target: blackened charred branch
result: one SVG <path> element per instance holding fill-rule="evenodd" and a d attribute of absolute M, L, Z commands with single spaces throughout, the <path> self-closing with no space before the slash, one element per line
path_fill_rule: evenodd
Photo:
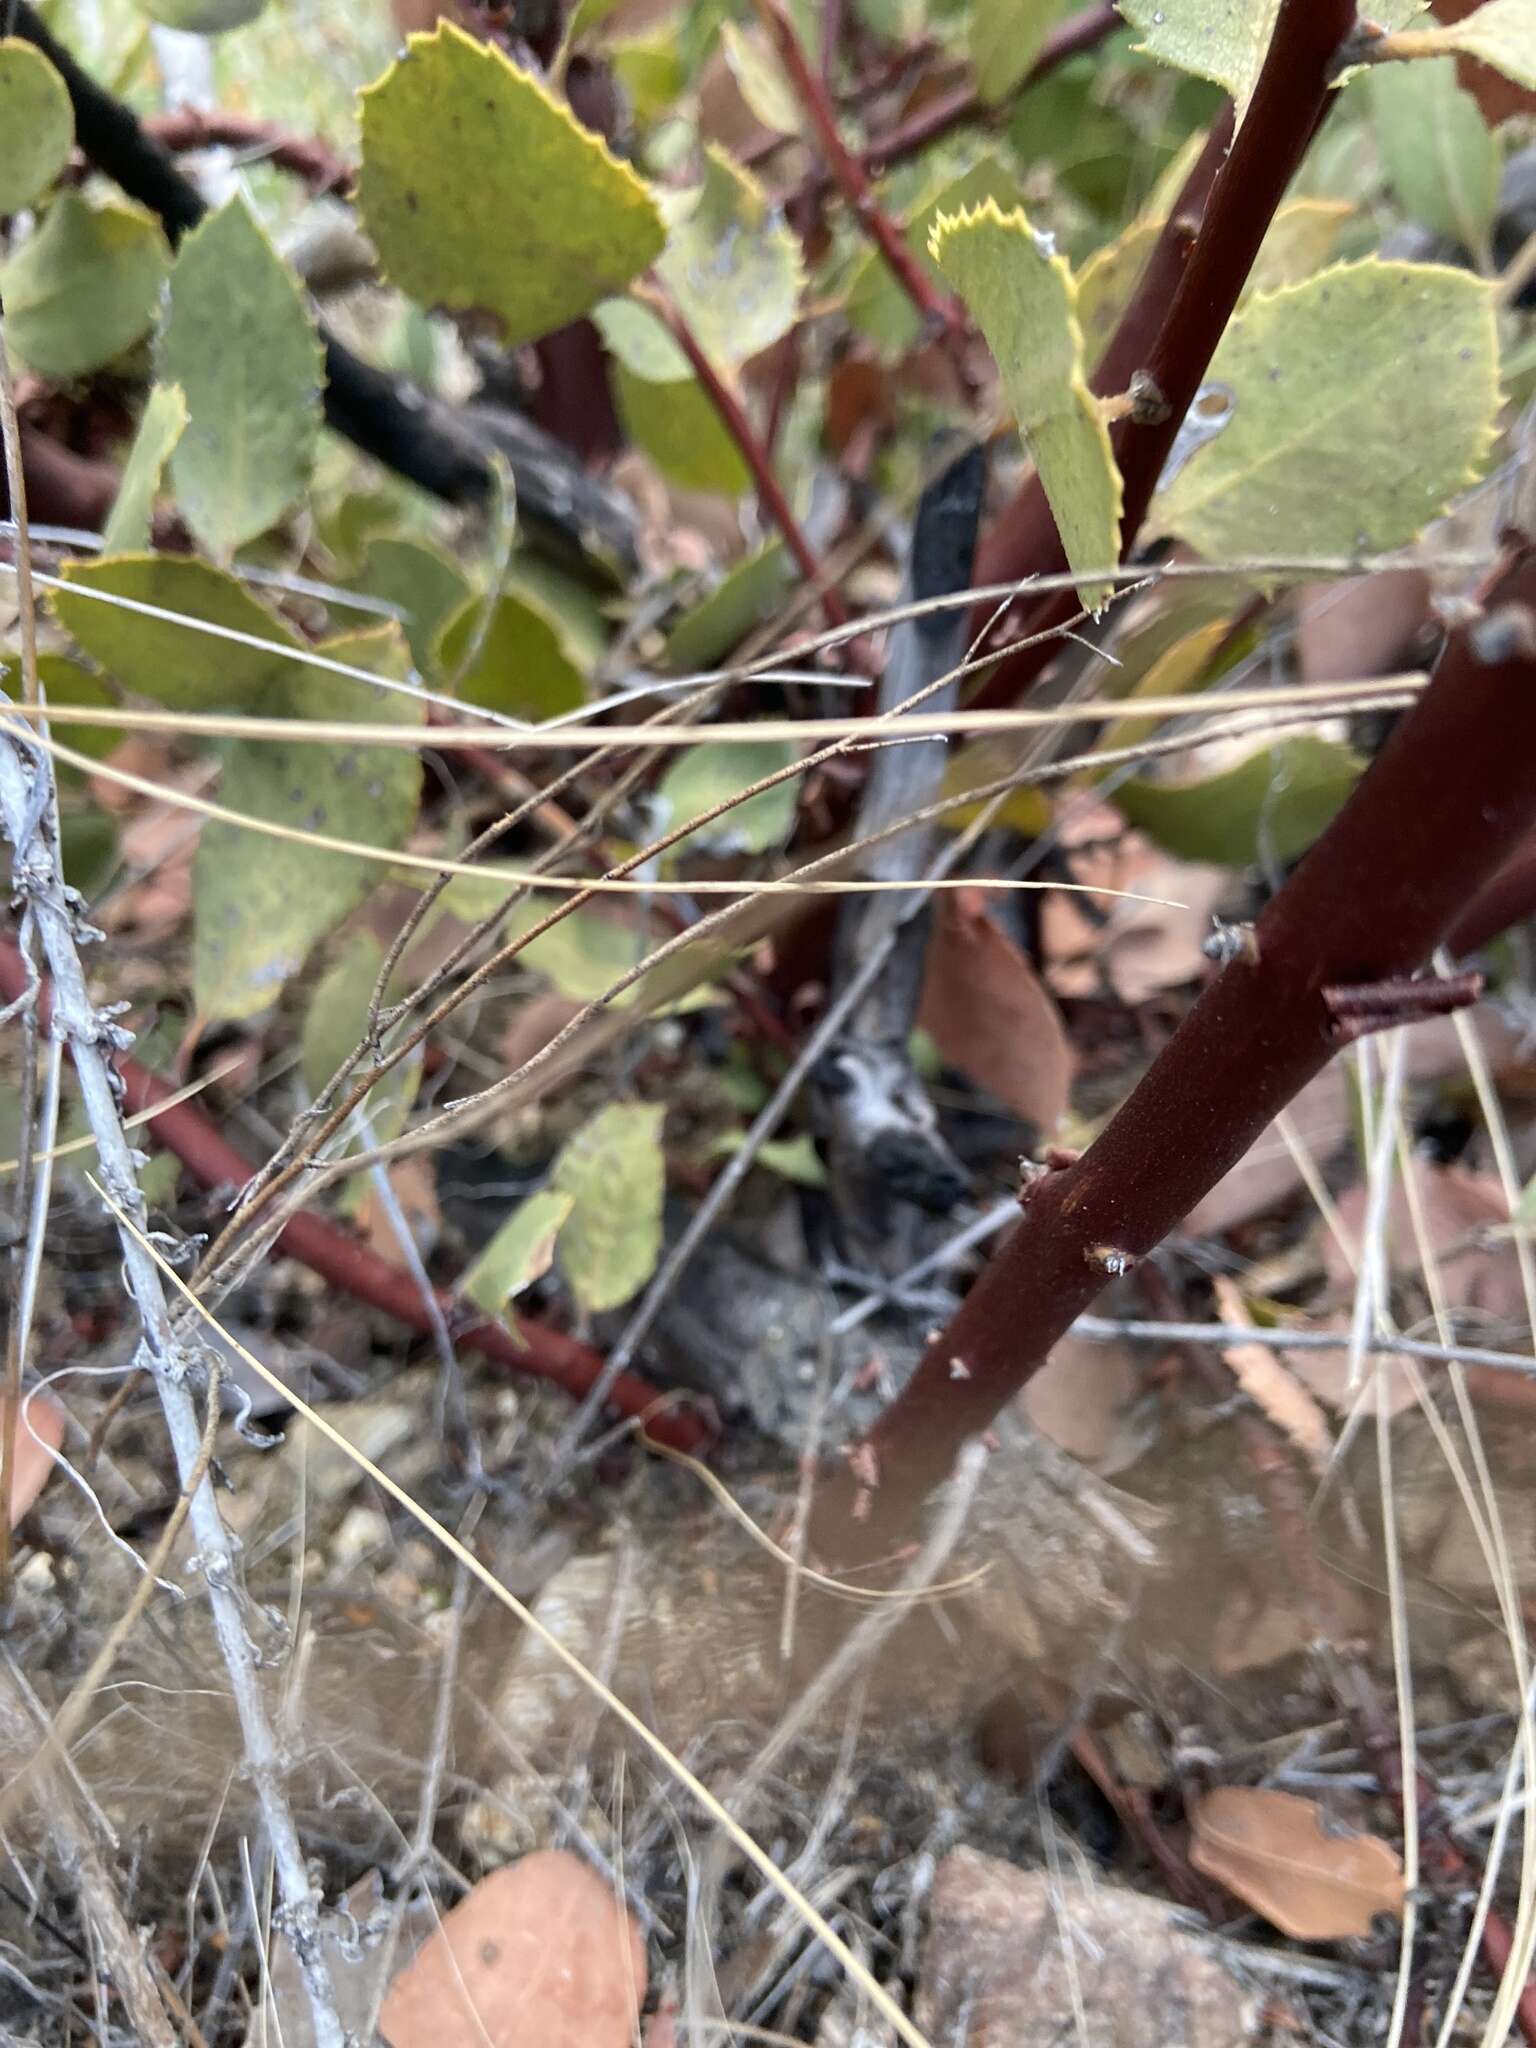
<path fill-rule="evenodd" d="M 462 507 L 488 504 L 493 490 L 492 456 L 499 452 L 512 467 L 520 514 L 562 551 L 597 554 L 622 570 L 634 566 L 635 512 L 621 492 L 585 474 L 569 450 L 530 421 L 488 406 L 456 411 L 402 379 L 362 361 L 322 326 L 320 330 L 325 356 L 325 414 L 328 424 L 358 449 L 433 496 Z M 159 218 L 173 244 L 202 219 L 207 209 L 201 194 L 131 111 L 96 82 L 46 27 L 28 0 L 11 0 L 7 32 L 30 42 L 49 59 L 64 80 L 73 106 L 78 146 L 89 163 Z"/>
<path fill-rule="evenodd" d="M 887 957 L 814 1076 L 818 1120 L 826 1136 L 832 1195 L 846 1257 L 863 1272 L 893 1272 L 910 1263 L 908 1228 L 917 1210 L 945 1214 L 965 1191 L 965 1176 L 940 1133 L 931 1101 L 910 1063 L 908 1044 L 919 1002 L 928 929 L 926 892 L 888 889 L 845 898 L 836 933 L 832 995 L 866 974 L 877 953 Z M 911 603 L 950 595 L 969 587 L 986 472 L 985 450 L 973 446 L 953 461 L 922 496 L 915 522 L 904 596 Z M 878 713 L 892 719 L 915 704 L 932 714 L 954 708 L 960 685 L 951 678 L 965 656 L 969 629 L 964 610 L 949 606 L 905 620 L 893 630 L 879 688 Z M 941 743 L 897 743 L 876 750 L 859 806 L 857 837 L 872 836 L 930 804 L 938 796 L 947 758 Z M 937 828 L 929 824 L 885 841 L 860 858 L 858 873 L 883 883 L 914 881 L 929 868 Z"/>
<path fill-rule="evenodd" d="M 1076 1162 L 1040 1178 L 1030 1190 L 1021 1222 L 858 1451 L 858 1471 L 878 1473 L 874 1515 L 858 1530 L 850 1520 L 855 1469 L 827 1489 L 816 1532 L 822 1556 L 842 1557 L 909 1524 L 921 1496 L 950 1469 L 965 1439 L 988 1427 L 1103 1286 L 1113 1267 L 1141 1260 L 1169 1234 L 1338 1048 L 1341 992 L 1355 987 L 1379 1025 L 1400 1021 L 1402 979 L 1419 971 L 1481 888 L 1536 825 L 1536 553 L 1527 541 L 1486 593 L 1483 614 L 1451 635 L 1427 689 L 1363 777 L 1348 802 L 1257 921 L 1251 946 L 1238 948 L 1093 1146 Z M 1395 1002 L 1382 1007 L 1382 987 L 1396 987 Z"/>

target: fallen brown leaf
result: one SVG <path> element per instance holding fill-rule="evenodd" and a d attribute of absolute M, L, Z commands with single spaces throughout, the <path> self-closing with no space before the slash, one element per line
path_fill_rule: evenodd
<path fill-rule="evenodd" d="M 1219 1881 L 1281 1931 L 1297 1940 L 1324 1941 L 1369 1935 L 1375 1913 L 1401 1914 L 1404 1888 L 1401 1860 L 1388 1843 L 1373 1835 L 1333 1835 L 1324 1831 L 1322 1810 L 1315 1801 L 1265 1788 L 1232 1787 L 1215 1789 L 1193 1809 L 1190 1859 L 1197 1870 Z"/>
<path fill-rule="evenodd" d="M 1225 1346 L 1222 1356 L 1243 1390 L 1321 1477 L 1330 1457 L 1333 1440 L 1327 1420 L 1308 1388 L 1292 1373 L 1282 1355 L 1259 1343 Z M 1229 1278 L 1220 1275 L 1213 1277 L 1213 1292 L 1223 1322 L 1245 1324 L 1250 1320 L 1241 1292 Z"/>
<path fill-rule="evenodd" d="M 450 1913 L 391 1987 L 378 2017 L 389 2048 L 630 2048 L 648 1979 L 644 1941 L 608 1885 L 577 1857 L 564 1851 L 539 1851 L 483 1879 Z"/>
<path fill-rule="evenodd" d="M 52 1453 L 61 1447 L 67 1417 L 63 1408 L 46 1393 L 36 1392 L 25 1402 L 16 1423 L 14 1459 L 8 1505 L 8 1525 L 14 1529 L 36 1501 L 55 1468 Z"/>
<path fill-rule="evenodd" d="M 1134 1458 L 1140 1446 L 1126 1414 L 1141 1388 L 1141 1378 L 1129 1347 L 1068 1336 L 1057 1343 L 1046 1363 L 1027 1384 L 1018 1401 L 1035 1429 L 1073 1456 L 1106 1476 L 1119 1470 Z"/>
<path fill-rule="evenodd" d="M 1067 1106 L 1076 1061 L 1059 1013 L 1027 957 L 986 912 L 984 891 L 967 889 L 947 894 L 940 902 L 930 936 L 918 1022 L 931 1035 L 946 1062 L 989 1091 L 1045 1136 L 1054 1132 Z"/>

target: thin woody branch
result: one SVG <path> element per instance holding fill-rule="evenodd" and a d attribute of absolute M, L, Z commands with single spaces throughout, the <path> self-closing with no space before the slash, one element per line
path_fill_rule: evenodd
<path fill-rule="evenodd" d="M 826 170 L 922 319 L 934 325 L 950 346 L 964 375 L 963 353 L 970 325 L 959 302 L 937 285 L 908 246 L 901 228 L 880 204 L 861 162 L 844 141 L 839 130 L 836 113 L 821 77 L 817 74 L 779 0 L 753 0 L 791 84 L 811 124 Z"/>
<path fill-rule="evenodd" d="M 839 591 L 832 583 L 798 521 L 774 469 L 768 450 L 752 423 L 741 400 L 712 363 L 684 316 L 658 279 L 652 278 L 645 288 L 644 297 L 678 343 L 721 422 L 751 472 L 765 514 L 777 528 L 805 578 L 817 589 L 824 614 L 833 626 L 847 625 L 850 615 Z"/>

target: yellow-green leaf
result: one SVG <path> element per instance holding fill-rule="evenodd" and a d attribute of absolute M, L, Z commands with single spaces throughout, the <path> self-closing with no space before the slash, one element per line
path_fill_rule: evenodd
<path fill-rule="evenodd" d="M 799 102 L 763 30 L 755 25 L 744 29 L 728 19 L 720 24 L 721 48 L 744 101 L 757 120 L 767 129 L 786 136 L 800 133 L 802 116 Z"/>
<path fill-rule="evenodd" d="M 14 214 L 33 204 L 53 183 L 67 164 L 74 139 L 73 111 L 67 87 L 54 65 L 29 42 L 10 36 L 0 41 L 0 215 Z"/>
<path fill-rule="evenodd" d="M 614 366 L 613 380 L 618 409 L 627 434 L 669 480 L 684 488 L 736 498 L 750 486 L 751 473 L 706 393 L 692 376 L 680 381 L 652 382 L 636 376 L 622 361 Z"/>
<path fill-rule="evenodd" d="M 1454 56 L 1371 68 L 1366 81 L 1381 165 L 1405 214 L 1486 260 L 1500 182 L 1500 150 L 1473 97 L 1458 86 Z"/>
<path fill-rule="evenodd" d="M 311 994 L 301 1035 L 301 1075 L 310 1100 L 318 1096 L 363 1037 L 372 995 L 384 957 L 383 947 L 370 931 L 352 931 Z"/>
<path fill-rule="evenodd" d="M 793 325 L 804 280 L 799 239 L 772 207 L 761 185 L 721 150 L 706 149 L 703 178 L 698 190 L 675 205 L 666 248 L 656 267 L 706 355 L 716 363 L 740 363 L 776 342 Z"/>
<path fill-rule="evenodd" d="M 1487 63 L 1528 90 L 1536 90 L 1536 0 L 1488 0 L 1459 22 L 1414 31 L 1396 40 L 1416 58 L 1442 51 L 1469 55 Z M 1384 20 L 1377 9 L 1370 10 L 1373 19 Z"/>
<path fill-rule="evenodd" d="M 1309 734 L 1277 741 L 1260 741 L 1248 758 L 1205 778 L 1181 783 L 1137 778 L 1113 788 L 1111 798 L 1127 819 L 1179 859 L 1236 867 L 1260 861 L 1277 866 L 1293 859 L 1309 847 L 1342 806 L 1365 767 L 1363 759 L 1346 745 Z"/>
<path fill-rule="evenodd" d="M 575 1207 L 575 1196 L 558 1188 L 538 1190 L 518 1203 L 459 1282 L 459 1293 L 490 1316 L 499 1315 L 510 1302 L 549 1270 L 554 1258 L 557 1238 Z"/>
<path fill-rule="evenodd" d="M 179 508 L 211 554 L 227 561 L 239 546 L 271 528 L 306 490 L 319 440 L 322 354 L 316 328 L 294 274 L 279 256 L 242 197 L 237 195 L 193 229 L 181 243 L 170 277 L 167 312 L 159 344 L 160 376 L 183 387 L 189 424 L 170 461 Z"/>
<path fill-rule="evenodd" d="M 1077 315 L 1083 332 L 1085 364 L 1097 365 L 1139 283 L 1167 216 L 1160 208 L 1144 213 L 1114 240 L 1098 249 L 1083 264 L 1077 274 Z M 1245 295 L 1301 281 L 1326 264 L 1353 209 L 1347 202 L 1325 199 L 1301 199 L 1284 204 L 1275 214 L 1245 286 Z"/>
<path fill-rule="evenodd" d="M 160 24 L 187 33 L 217 35 L 248 24 L 260 16 L 266 0 L 136 0 L 141 11 Z"/>
<path fill-rule="evenodd" d="M 431 35 L 412 35 L 405 53 L 362 98 L 363 158 L 358 190 L 364 220 L 391 281 L 423 303 L 458 310 L 484 309 L 498 318 L 508 344 L 538 337 L 584 314 L 602 298 L 624 287 L 659 255 L 665 236 L 648 189 L 531 74 L 514 66 L 501 51 L 444 22 Z"/>
<path fill-rule="evenodd" d="M 797 1185 L 821 1189 L 827 1185 L 827 1175 L 811 1135 L 802 1133 L 790 1138 L 764 1141 L 755 1151 L 754 1163 Z M 708 1147 L 706 1157 L 733 1156 L 740 1151 L 745 1140 L 745 1132 L 731 1131 L 719 1135 Z"/>
<path fill-rule="evenodd" d="M 1112 586 L 1087 574 L 1118 562 L 1122 486 L 1103 416 L 1085 381 L 1082 336 L 1076 316 L 1076 285 L 1070 268 L 1049 239 L 1034 232 L 1021 208 L 1005 216 L 991 200 L 956 217 L 941 214 L 929 243 L 936 263 L 975 317 L 997 363 L 1003 391 L 1035 464 L 1084 605 L 1096 612 L 1108 601 Z"/>
<path fill-rule="evenodd" d="M 559 1235 L 557 1253 L 560 1269 L 580 1305 L 593 1314 L 620 1306 L 637 1292 L 654 1270 L 661 1249 L 664 1176 L 661 1130 L 665 1112 L 661 1105 L 613 1104 L 599 1112 L 565 1144 L 556 1162 L 551 1187 L 571 1198 L 571 1213 Z"/>
<path fill-rule="evenodd" d="M 981 99 L 992 106 L 1011 98 L 1034 64 L 1053 25 L 1063 12 L 1063 0 L 973 0 L 968 31 L 969 53 Z"/>
<path fill-rule="evenodd" d="M 146 550 L 150 544 L 155 497 L 159 491 L 165 467 L 186 426 L 188 416 L 185 397 L 179 385 L 156 384 L 149 392 L 103 535 L 103 551 L 109 555 Z"/>
<path fill-rule="evenodd" d="M 938 281 L 943 277 L 930 252 L 930 235 L 941 214 L 957 215 L 992 198 L 1003 213 L 1020 204 L 1022 196 L 1016 172 L 994 154 L 983 154 L 963 174 L 929 183 L 903 212 L 905 241 L 922 266 Z M 898 357 L 915 345 L 921 333 L 921 321 L 908 296 L 878 252 L 861 240 L 844 286 L 848 321 L 877 342 L 888 359 Z"/>
<path fill-rule="evenodd" d="M 765 740 L 706 744 L 684 750 L 666 771 L 656 792 L 657 828 L 662 833 L 693 817 L 702 816 L 794 759 L 795 749 L 787 742 Z M 719 854 L 760 853 L 782 844 L 792 826 L 797 802 L 797 782 L 791 777 L 742 801 L 674 847 L 673 854 L 691 851 Z"/>
<path fill-rule="evenodd" d="M 451 613 L 439 636 L 435 668 L 463 701 L 502 714 L 536 722 L 577 708 L 585 699 L 584 681 L 554 620 L 529 598 L 503 591 L 486 624 L 484 599 L 469 597 Z"/>
<path fill-rule="evenodd" d="M 782 540 L 775 539 L 731 568 L 716 587 L 678 621 L 666 643 L 666 664 L 675 674 L 705 669 L 724 658 L 756 624 L 771 614 L 793 583 L 794 571 Z"/>
<path fill-rule="evenodd" d="M 353 579 L 360 590 L 399 606 L 402 622 L 418 669 L 430 671 L 443 625 L 471 594 L 469 579 L 444 552 L 424 542 L 381 534 L 368 540 L 361 572 Z"/>
<path fill-rule="evenodd" d="M 225 571 L 191 557 L 134 554 L 66 564 L 65 587 L 53 593 L 54 611 L 82 650 L 129 689 L 175 709 L 255 711 L 273 684 L 298 667 L 282 650 L 299 651 L 302 645 L 286 625 Z M 198 631 L 203 620 L 268 644 L 253 646 Z M 173 616 L 156 617 L 109 602 L 114 596 Z"/>
<path fill-rule="evenodd" d="M 154 319 L 159 292 L 169 266 L 169 252 L 159 225 L 147 211 L 127 203 L 92 203 L 76 190 L 65 190 L 52 202 L 39 229 L 0 269 L 0 293 L 6 308 L 8 340 L 19 360 L 43 377 L 63 381 L 85 376 L 113 361 L 147 333 Z"/>
<path fill-rule="evenodd" d="M 1280 9 L 1280 0 L 1118 0 L 1120 12 L 1144 35 L 1139 47 L 1163 62 L 1220 84 L 1233 96 L 1240 124 L 1258 79 Z M 1424 0 L 1375 0 L 1368 12 L 1382 26 L 1397 27 L 1421 10 Z"/>
<path fill-rule="evenodd" d="M 1194 451 L 1153 504 L 1156 527 L 1181 536 L 1209 558 L 1377 553 L 1409 541 L 1475 476 L 1491 442 L 1497 402 L 1497 338 L 1490 286 L 1459 269 L 1372 260 L 1334 267 L 1297 286 L 1254 300 L 1231 324 L 1212 361 L 1210 376 L 1233 393 L 1233 406 L 1222 432 Z"/>
<path fill-rule="evenodd" d="M 120 701 L 117 694 L 103 678 L 64 655 L 44 653 L 38 656 L 39 679 L 48 703 L 74 707 L 108 707 Z M 112 752 L 122 739 L 122 728 L 109 723 L 99 726 L 70 724 L 66 743 L 76 751 L 100 760 Z M 82 772 L 69 763 L 56 763 L 59 780 L 83 779 Z"/>
<path fill-rule="evenodd" d="M 193 984 L 199 1013 L 207 1019 L 242 1019 L 269 1006 L 318 940 L 354 908 L 387 871 L 381 864 L 210 819 L 201 835 L 193 871 Z M 220 800 L 229 808 L 307 833 L 327 834 L 386 849 L 402 845 L 416 815 L 422 773 L 416 753 L 397 747 L 339 749 L 296 742 L 237 741 L 227 747 Z M 273 684 L 265 707 L 275 715 L 355 722 L 417 723 L 423 715 L 418 698 L 331 673 L 301 669 Z M 398 628 L 391 625 L 339 637 L 320 648 L 327 655 L 398 678 L 408 671 L 407 649 Z"/>

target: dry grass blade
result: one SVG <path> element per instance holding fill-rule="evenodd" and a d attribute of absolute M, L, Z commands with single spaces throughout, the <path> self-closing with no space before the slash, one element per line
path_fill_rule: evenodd
<path fill-rule="evenodd" d="M 1326 1468 L 1334 1440 L 1324 1412 L 1308 1390 L 1293 1376 L 1279 1355 L 1261 1344 L 1236 1344 L 1224 1348 L 1221 1355 L 1244 1391 L 1301 1454 L 1319 1477 Z M 1213 1277 L 1214 1294 L 1226 1323 L 1241 1324 L 1248 1320 L 1245 1303 L 1235 1283 L 1224 1276 Z"/>

